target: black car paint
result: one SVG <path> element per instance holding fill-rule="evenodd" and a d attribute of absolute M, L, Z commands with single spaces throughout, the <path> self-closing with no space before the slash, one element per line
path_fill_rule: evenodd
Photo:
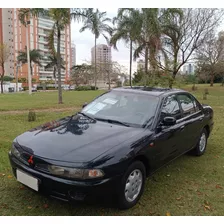
<path fill-rule="evenodd" d="M 57 190 L 64 189 L 67 193 L 81 186 L 91 192 L 93 186 L 105 186 L 105 183 L 109 183 L 110 188 L 116 190 L 122 176 L 125 171 L 134 160 L 138 159 L 144 162 L 148 174 L 152 173 L 169 162 L 193 148 L 197 143 L 201 131 L 205 126 L 210 133 L 213 126 L 213 112 L 211 107 L 202 105 L 199 112 L 178 120 L 174 126 L 162 127 L 158 119 L 161 108 L 164 98 L 171 94 L 188 93 L 184 91 L 168 91 L 162 93 L 154 92 L 148 93 L 143 91 L 143 94 L 150 94 L 160 98 L 153 124 L 149 127 L 141 128 L 127 127 L 117 124 L 111 124 L 86 118 L 81 115 L 76 115 L 64 118 L 54 122 L 43 125 L 26 132 L 15 139 L 14 143 L 20 150 L 29 155 L 34 155 L 34 163 L 50 164 L 78 168 L 98 168 L 104 170 L 105 176 L 96 180 L 69 180 L 65 178 L 54 177 L 44 170 L 35 170 L 35 167 L 29 167 L 9 153 L 10 161 L 15 175 L 15 169 L 18 168 L 37 177 L 46 189 L 54 186 Z M 122 90 L 111 90 L 114 91 L 134 91 L 138 94 L 142 94 L 140 90 Z M 187 142 L 187 148 L 185 147 Z"/>

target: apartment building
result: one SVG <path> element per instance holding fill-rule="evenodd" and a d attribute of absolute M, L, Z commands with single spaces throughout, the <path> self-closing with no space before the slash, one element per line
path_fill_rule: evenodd
<path fill-rule="evenodd" d="M 111 62 L 112 58 L 111 51 L 111 47 L 107 45 L 103 44 L 98 44 L 100 45 L 96 45 L 96 62 L 99 63 L 106 63 Z M 95 62 L 95 48 L 94 46 L 91 50 L 91 61 L 93 65 Z"/>
<path fill-rule="evenodd" d="M 45 69 L 45 67 L 48 63 L 49 50 L 48 46 L 47 37 L 51 30 L 54 23 L 49 17 L 43 16 L 39 16 L 38 18 L 30 17 L 30 23 L 27 27 L 28 35 L 28 41 L 30 50 L 35 49 L 40 50 L 43 56 L 43 60 L 41 62 L 42 66 L 40 67 L 32 63 L 33 78 L 44 81 L 53 79 L 53 68 Z M 26 27 L 20 23 L 19 18 L 18 20 L 19 9 L 16 8 L 12 9 L 0 9 L 0 16 L 2 19 L 2 23 L 0 19 L 0 24 L 2 24 L 2 30 L 0 27 L 0 40 L 3 38 L 4 41 L 11 44 L 12 53 L 8 68 L 11 69 L 8 74 L 16 74 L 16 67 L 18 52 L 20 51 L 24 51 L 27 45 L 26 34 Z M 71 29 L 69 25 L 62 33 L 61 40 L 61 53 L 62 57 L 65 62 L 65 70 L 62 69 L 61 73 L 62 75 L 62 81 L 66 81 L 69 77 L 72 58 L 71 51 Z M 28 77 L 28 69 L 27 64 L 19 66 L 18 73 L 18 77 Z M 55 37 L 55 47 L 57 50 L 57 41 Z"/>
<path fill-rule="evenodd" d="M 71 64 L 73 65 L 71 66 L 74 66 L 76 65 L 76 46 L 73 42 L 71 45 L 72 62 Z"/>
<path fill-rule="evenodd" d="M 14 54 L 13 35 L 13 30 L 12 32 L 13 26 L 13 14 L 12 9 L 8 8 L 3 8 L 5 9 L 0 8 L 0 44 L 7 44 L 8 47 L 10 52 L 9 57 L 6 63 L 5 64 L 5 75 L 9 76 L 13 76 L 14 72 Z M 1 69 L 0 71 L 1 73 Z"/>
<path fill-rule="evenodd" d="M 98 44 L 100 45 L 96 45 L 96 54 L 97 72 L 97 85 L 99 88 L 103 88 L 107 86 L 108 79 L 106 70 L 107 71 L 110 68 L 112 61 L 111 47 L 107 45 L 103 44 Z M 95 45 L 91 50 L 91 63 L 94 67 L 95 63 Z"/>

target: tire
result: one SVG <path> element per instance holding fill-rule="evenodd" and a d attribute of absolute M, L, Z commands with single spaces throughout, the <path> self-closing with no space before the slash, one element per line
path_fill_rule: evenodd
<path fill-rule="evenodd" d="M 119 208 L 122 209 L 128 209 L 136 205 L 140 198 L 144 190 L 144 188 L 146 177 L 146 171 L 145 167 L 143 163 L 139 161 L 135 161 L 130 165 L 124 175 L 123 175 L 121 183 L 119 187 L 118 202 Z M 128 191 L 126 187 L 127 186 L 126 184 L 130 183 L 130 179 L 133 177 L 135 177 L 135 185 L 129 185 L 134 187 L 130 187 L 128 188 L 132 188 Z M 133 197 L 128 200 L 128 196 L 130 193 L 128 194 L 128 192 L 135 192 L 137 193 Z M 132 181 L 131 184 L 133 184 Z M 131 190 L 135 189 L 134 190 L 134 191 Z M 137 182 L 136 180 L 137 178 Z M 141 178 L 141 182 L 140 180 Z M 126 195 L 125 193 L 126 191 Z"/>
<path fill-rule="evenodd" d="M 192 153 L 196 156 L 200 156 L 204 154 L 206 150 L 207 144 L 208 134 L 205 128 L 202 131 L 198 141 L 197 145 L 192 151 Z"/>

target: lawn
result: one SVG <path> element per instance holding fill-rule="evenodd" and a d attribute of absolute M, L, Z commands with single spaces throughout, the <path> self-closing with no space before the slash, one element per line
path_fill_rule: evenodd
<path fill-rule="evenodd" d="M 18 94 L 14 93 L 4 94 L 0 94 L 0 111 L 19 110 L 37 109 L 58 108 L 78 107 L 82 106 L 83 103 L 88 102 L 95 97 L 104 91 L 98 90 L 100 91 L 64 91 L 63 94 L 63 98 L 64 104 L 58 104 L 58 96 L 57 92 L 53 91 L 53 92 L 36 92 L 31 95 L 28 95 L 27 92 L 20 93 Z"/>
<path fill-rule="evenodd" d="M 224 115 L 223 111 L 224 107 L 224 87 L 217 85 L 213 88 L 207 87 L 210 93 L 207 100 L 202 101 L 202 92 L 206 86 L 198 86 L 198 90 L 192 93 L 198 97 L 199 101 L 211 105 L 215 112 L 215 124 L 214 129 L 209 139 L 206 153 L 201 157 L 195 157 L 188 155 L 184 155 L 160 170 L 147 180 L 145 191 L 140 201 L 134 208 L 124 211 L 120 211 L 110 204 L 106 204 L 101 201 L 89 203 L 81 203 L 69 204 L 46 197 L 34 192 L 18 183 L 12 175 L 7 154 L 14 137 L 28 129 L 44 122 L 65 116 L 74 112 L 71 108 L 64 112 L 53 112 L 49 113 L 37 112 L 37 121 L 32 123 L 26 122 L 27 113 L 13 114 L 0 114 L 0 215 L 105 215 L 164 215 L 168 214 L 173 215 L 224 215 L 224 180 L 223 176 L 224 172 L 224 140 L 223 136 L 224 130 Z M 32 96 L 28 96 L 24 94 L 11 94 L 0 96 L 0 100 L 1 110 L 18 110 L 29 109 L 30 107 L 41 108 L 56 108 L 57 97 L 56 93 L 37 93 Z M 68 92 L 64 93 L 64 103 L 63 107 L 70 107 L 79 108 L 84 102 L 89 100 L 101 93 L 98 91 L 94 92 Z"/>

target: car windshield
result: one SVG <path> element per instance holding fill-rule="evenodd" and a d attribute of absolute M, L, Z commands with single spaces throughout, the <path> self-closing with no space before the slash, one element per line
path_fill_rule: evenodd
<path fill-rule="evenodd" d="M 127 92 L 117 91 L 111 91 L 97 98 L 85 107 L 83 108 L 82 113 L 83 113 L 97 120 L 108 122 L 113 122 L 118 124 L 122 124 L 127 126 L 144 127 L 148 122 L 152 123 L 155 115 L 155 111 L 158 103 L 158 97 L 146 95 L 147 94 L 139 94 Z"/>

